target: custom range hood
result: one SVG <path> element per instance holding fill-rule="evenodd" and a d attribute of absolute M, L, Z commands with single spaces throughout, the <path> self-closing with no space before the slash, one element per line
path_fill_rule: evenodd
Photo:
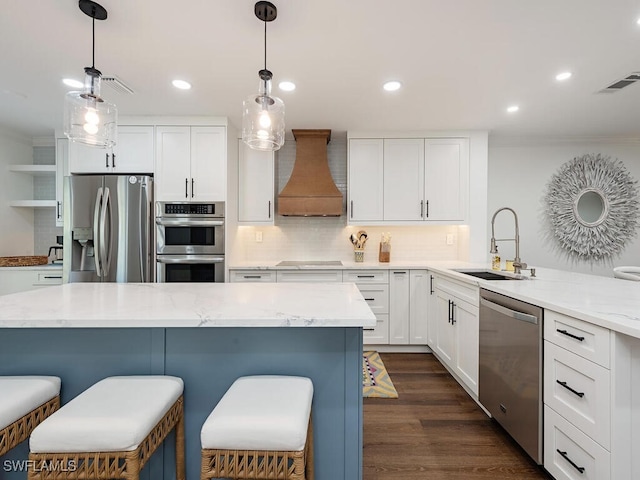
<path fill-rule="evenodd" d="M 327 156 L 327 145 L 330 141 L 331 129 L 316 129 L 312 130 L 294 129 L 293 134 L 296 141 L 296 158 L 290 179 L 278 197 L 278 214 L 285 216 L 340 216 L 342 212 L 342 195 L 336 186 L 330 172 Z"/>

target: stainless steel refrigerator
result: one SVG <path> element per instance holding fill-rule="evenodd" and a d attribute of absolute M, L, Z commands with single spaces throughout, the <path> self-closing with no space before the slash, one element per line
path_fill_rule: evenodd
<path fill-rule="evenodd" d="M 153 258 L 154 252 L 153 203 L 153 177 L 144 175 L 75 175 L 64 178 L 64 251 L 63 282 L 154 282 Z"/>

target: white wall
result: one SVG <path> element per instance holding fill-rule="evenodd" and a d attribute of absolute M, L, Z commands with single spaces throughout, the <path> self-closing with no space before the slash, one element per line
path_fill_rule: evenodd
<path fill-rule="evenodd" d="M 493 214 L 498 208 L 506 206 L 513 208 L 518 215 L 520 226 L 520 255 L 523 261 L 533 266 L 567 269 L 593 274 L 611 276 L 613 266 L 624 265 L 640 265 L 640 241 L 637 237 L 611 265 L 574 263 L 543 241 L 542 202 L 547 183 L 560 166 L 575 157 L 590 153 L 599 153 L 620 159 L 634 178 L 640 181 L 640 141 L 619 139 L 577 139 L 556 140 L 544 139 L 510 140 L 489 138 L 488 225 Z M 513 216 L 508 212 L 501 212 L 496 219 L 496 238 L 513 237 Z M 513 242 L 500 242 L 499 249 L 503 261 L 514 256 Z"/>
<path fill-rule="evenodd" d="M 33 160 L 33 150 L 31 140 L 20 136 L 7 130 L 0 130 L 0 252 L 0 256 L 33 255 L 34 247 L 34 214 L 32 208 L 17 208 L 8 206 L 11 200 L 28 199 L 33 198 L 33 178 L 29 175 L 9 172 L 9 164 L 31 164 Z"/>

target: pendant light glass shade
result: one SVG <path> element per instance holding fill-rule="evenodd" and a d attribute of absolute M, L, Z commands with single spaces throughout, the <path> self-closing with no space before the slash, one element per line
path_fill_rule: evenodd
<path fill-rule="evenodd" d="M 242 140 L 252 149 L 267 151 L 275 151 L 281 148 L 284 143 L 285 124 L 284 119 L 285 108 L 282 100 L 271 95 L 271 72 L 264 70 L 259 72 L 261 78 L 258 93 L 250 96 L 243 102 Z"/>
<path fill-rule="evenodd" d="M 71 91 L 66 94 L 64 109 L 64 133 L 71 140 L 78 143 L 105 148 L 111 147 L 116 144 L 117 124 L 117 108 L 114 104 L 107 102 L 100 97 L 101 76 L 98 70 L 87 67 L 83 91 Z"/>
<path fill-rule="evenodd" d="M 91 0 L 79 0 L 79 7 L 82 12 L 93 19 L 92 52 L 92 66 L 85 68 L 85 79 L 82 91 L 71 91 L 66 94 L 64 106 L 64 133 L 71 141 L 97 147 L 107 148 L 115 145 L 117 134 L 117 109 L 115 105 L 102 99 L 100 94 L 101 82 L 101 72 L 95 68 L 95 20 L 106 20 L 107 12 L 102 6 Z"/>

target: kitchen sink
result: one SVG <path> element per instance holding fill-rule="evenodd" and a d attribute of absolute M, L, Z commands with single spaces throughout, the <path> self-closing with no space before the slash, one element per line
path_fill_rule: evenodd
<path fill-rule="evenodd" d="M 279 262 L 276 266 L 285 266 L 306 267 L 314 267 L 337 266 L 342 266 L 342 261 L 312 261 L 308 260 L 306 261 L 283 261 Z"/>
<path fill-rule="evenodd" d="M 456 272 L 482 279 L 487 280 L 521 280 L 526 278 L 526 277 L 508 272 L 498 272 L 486 270 L 476 270 L 454 269 Z"/>

